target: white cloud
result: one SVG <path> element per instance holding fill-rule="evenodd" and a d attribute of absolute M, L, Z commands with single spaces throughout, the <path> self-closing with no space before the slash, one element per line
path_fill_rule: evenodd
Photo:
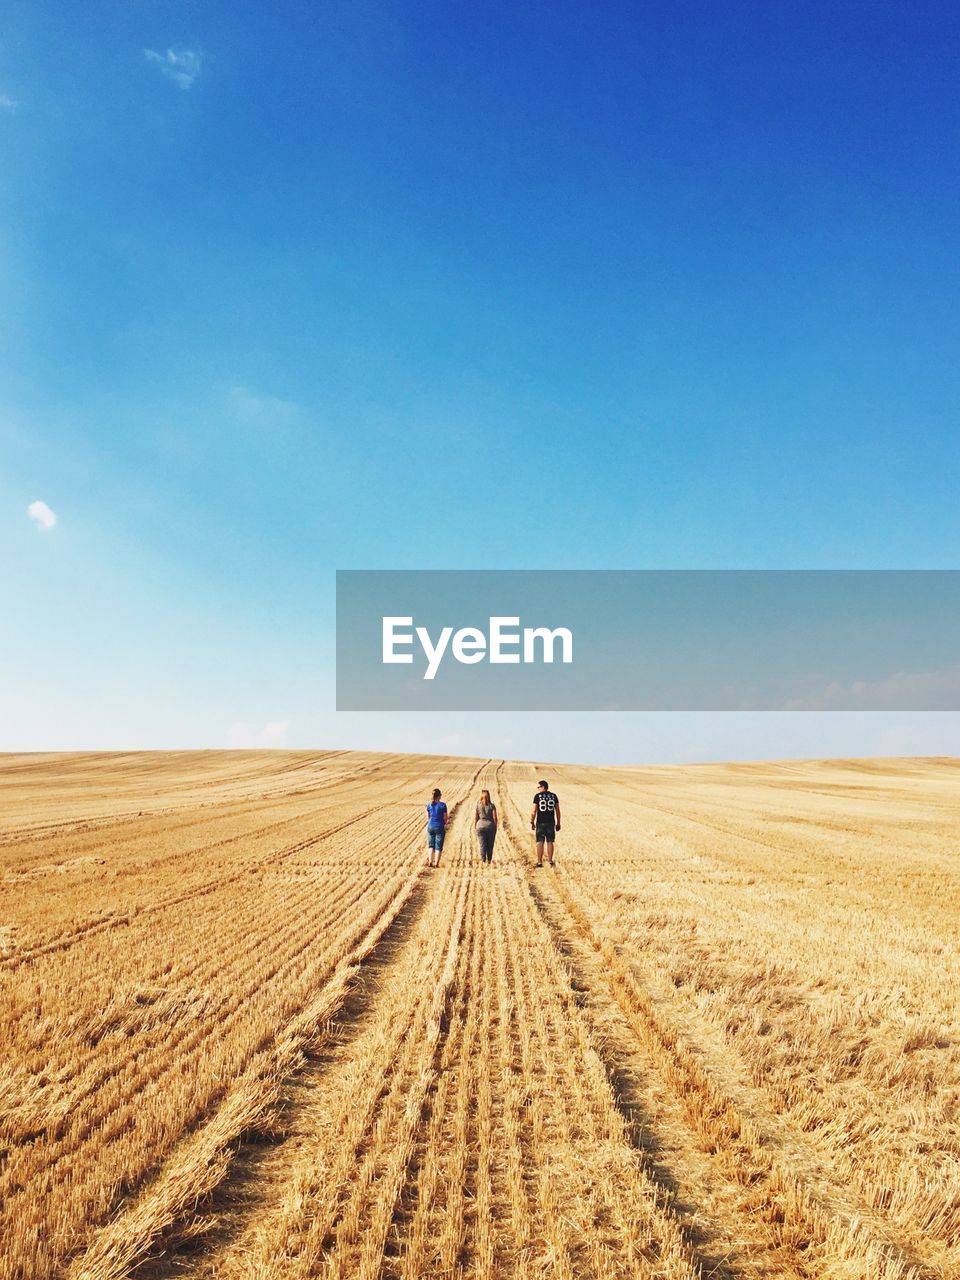
<path fill-rule="evenodd" d="M 45 531 L 51 529 L 56 525 L 58 516 L 44 501 L 38 500 L 29 504 L 27 511 L 29 518 L 41 529 Z"/>
<path fill-rule="evenodd" d="M 286 746 L 286 737 L 290 724 L 289 720 L 268 722 L 259 730 L 243 722 L 236 722 L 228 728 L 226 738 L 228 747 L 234 749 L 278 748 Z"/>
<path fill-rule="evenodd" d="M 15 111 L 20 107 L 20 102 L 6 94 L 0 94 L 0 110 L 11 112 Z"/>
<path fill-rule="evenodd" d="M 286 744 L 286 737 L 290 724 L 288 720 L 268 722 L 261 731 L 261 740 L 264 745 L 279 747 Z"/>
<path fill-rule="evenodd" d="M 152 49 L 144 49 L 144 55 L 147 60 L 155 64 L 167 77 L 171 79 L 183 90 L 190 89 L 201 72 L 202 56 L 201 51 L 185 48 L 177 49 L 169 48 L 162 53 Z"/>

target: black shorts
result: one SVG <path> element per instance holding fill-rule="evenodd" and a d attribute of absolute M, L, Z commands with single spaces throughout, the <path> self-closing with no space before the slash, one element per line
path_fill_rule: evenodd
<path fill-rule="evenodd" d="M 556 838 L 556 830 L 554 825 L 546 826 L 538 824 L 536 828 L 536 843 L 554 843 Z"/>

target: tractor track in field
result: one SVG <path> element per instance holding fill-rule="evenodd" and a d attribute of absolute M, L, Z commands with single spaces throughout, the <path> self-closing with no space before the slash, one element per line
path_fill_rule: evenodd
<path fill-rule="evenodd" d="M 754 1276 L 816 1280 L 833 1246 L 832 1225 L 845 1230 L 859 1265 L 918 1280 L 941 1280 L 941 1272 L 928 1266 L 909 1243 L 894 1240 L 866 1206 L 850 1204 L 842 1188 L 831 1186 L 828 1193 L 796 1171 L 811 1160 L 781 1162 L 777 1151 L 783 1136 L 764 1131 L 760 1117 L 743 1115 L 700 1046 L 687 1044 L 663 1017 L 650 994 L 644 991 L 617 947 L 598 927 L 576 897 L 575 880 L 564 876 L 558 854 L 558 867 L 528 871 L 529 891 L 558 948 L 570 967 L 572 984 L 584 1006 L 590 1008 L 605 1041 L 601 1053 L 637 1140 L 650 1162 L 651 1174 L 683 1221 L 693 1248 L 708 1249 L 702 1260 L 704 1275 Z M 523 820 L 511 799 L 515 822 Z"/>
<path fill-rule="evenodd" d="M 754 767 L 742 785 L 735 766 L 702 768 L 718 784 L 698 797 L 688 775 L 546 766 L 565 804 L 555 867 L 534 868 L 528 804 L 542 764 L 316 753 L 73 758 L 0 762 L 0 792 L 30 825 L 0 836 L 0 1280 L 731 1280 L 951 1280 L 958 1272 L 960 1004 L 944 986 L 960 958 L 950 926 L 960 887 L 943 850 L 953 828 L 923 816 L 928 790 L 960 827 L 960 802 L 947 806 L 943 768 L 879 769 L 876 806 L 863 803 L 872 774 L 852 798 L 827 783 L 852 776 L 857 762 Z M 423 803 L 434 784 L 443 788 L 451 823 L 440 869 L 426 868 Z M 492 865 L 481 864 L 472 823 L 477 788 L 490 787 L 501 818 Z M 117 778 L 115 813 L 96 816 Z"/>
<path fill-rule="evenodd" d="M 673 1259 L 670 1275 L 734 1276 L 685 1231 L 643 1157 L 639 1182 L 626 1181 L 628 1164 L 616 1176 L 621 1190 L 602 1196 L 598 1209 L 607 1241 L 590 1246 L 578 1238 L 569 1221 L 578 1191 L 564 1187 L 574 1168 L 557 1183 L 538 1174 L 551 1147 L 569 1159 L 572 1126 L 584 1125 L 595 1143 L 611 1124 L 618 1133 L 625 1113 L 604 1073 L 590 1066 L 590 1040 L 583 1016 L 570 996 L 565 968 L 550 959 L 545 926 L 512 859 L 499 880 L 492 867 L 480 869 L 469 837 L 469 805 L 456 804 L 446 859 L 441 872 L 423 872 L 413 893 L 366 962 L 324 1047 L 285 1082 L 272 1145 L 258 1138 L 240 1146 L 224 1179 L 177 1234 L 166 1235 L 136 1273 L 143 1280 L 197 1280 L 324 1273 L 409 1280 L 422 1275 L 520 1274 L 538 1258 L 558 1260 L 556 1274 L 577 1280 L 648 1273 L 660 1253 Z M 404 981 L 419 921 L 424 972 L 446 973 L 440 1003 Z M 346 1134 L 330 1132 L 328 1114 L 345 1092 L 356 1092 L 361 1116 Z M 431 998 L 439 1023 L 421 1052 L 413 1028 L 434 1025 L 424 1011 Z M 637 1159 L 635 1147 L 620 1146 L 619 1161 Z M 562 1074 L 559 1094 L 551 1080 L 555 1070 Z"/>
<path fill-rule="evenodd" d="M 297 1146 L 309 1136 L 311 1120 L 315 1120 L 316 1094 L 325 1075 L 337 1060 L 347 1055 L 363 1029 L 379 989 L 389 980 L 390 968 L 424 908 L 429 888 L 422 875 L 371 951 L 358 960 L 339 1005 L 330 1009 L 329 1019 L 303 1054 L 302 1063 L 279 1082 L 279 1094 L 270 1114 L 238 1135 L 231 1146 L 229 1168 L 221 1182 L 199 1201 L 185 1208 L 184 1215 L 159 1235 L 136 1269 L 137 1280 L 165 1280 L 169 1277 L 217 1276 L 221 1259 L 230 1253 L 253 1221 L 268 1209 L 296 1157 Z"/>
<path fill-rule="evenodd" d="M 137 1267 L 137 1280 L 197 1280 L 218 1277 L 226 1267 L 230 1273 L 242 1274 L 243 1240 L 256 1233 L 259 1220 L 276 1213 L 294 1165 L 310 1151 L 326 1114 L 332 1076 L 350 1069 L 352 1052 L 369 1027 L 420 920 L 444 890 L 444 882 L 435 874 L 421 868 L 387 911 L 391 920 L 354 964 L 341 998 L 321 1033 L 282 1082 L 272 1116 L 254 1132 L 241 1133 L 232 1147 L 228 1171 L 214 1189 L 158 1237 Z M 460 806 L 473 789 L 481 766 L 461 799 L 450 805 L 451 827 L 466 825 Z M 395 1028 L 397 1052 L 402 1042 L 404 1023 Z M 443 1050 L 444 1029 L 433 1052 L 435 1060 Z M 334 1214 L 326 1231 L 335 1234 L 339 1217 Z M 443 1001 L 442 1022 L 446 1022 L 447 1001 Z"/>
<path fill-rule="evenodd" d="M 697 1090 L 730 1120 L 730 1131 L 751 1146 L 765 1182 L 787 1207 L 806 1260 L 820 1248 L 823 1268 L 834 1255 L 872 1275 L 944 1280 L 953 1273 L 944 1255 L 957 1202 L 933 1183 L 929 1189 L 935 1233 L 908 1219 L 892 1220 L 882 1208 L 892 1180 L 889 1175 L 880 1183 L 849 1146 L 817 1142 L 819 1128 L 832 1124 L 836 1115 L 802 1066 L 792 1080 L 789 1096 L 779 1081 L 775 1057 L 746 1058 L 743 1043 L 728 1035 L 726 1026 L 708 1017 L 695 998 L 697 993 L 663 966 L 677 963 L 656 951 L 657 928 L 648 940 L 619 928 L 616 902 L 583 879 L 582 866 L 575 861 L 568 873 L 557 878 L 548 908 L 567 938 L 576 938 L 600 966 L 603 980 L 635 1026 L 635 1041 L 657 1041 L 670 1058 L 686 1068 L 682 1087 Z M 580 834 L 579 849 L 589 859 L 603 859 L 614 823 L 601 812 L 598 826 Z M 806 1004 L 791 1009 L 792 1027 L 805 1027 Z M 745 909 L 734 907 L 741 929 L 748 935 L 752 918 Z M 731 840 L 740 839 L 738 827 L 711 823 Z M 763 987 L 776 1005 L 777 979 L 770 974 Z M 861 902 L 872 898 L 872 885 L 860 888 Z M 779 848 L 773 841 L 750 840 L 756 847 Z M 771 1048 L 762 1032 L 757 1051 Z M 710 911 L 709 894 L 697 910 Z M 783 1003 L 795 1004 L 796 996 L 788 991 Z M 655 813 L 668 812 L 654 804 Z"/>
<path fill-rule="evenodd" d="M 691 1174 L 692 1165 L 677 1135 L 685 1127 L 677 1124 L 677 1115 L 664 1109 L 661 1098 L 650 1099 L 650 1062 L 640 1059 L 620 1011 L 611 999 L 602 975 L 591 961 L 593 953 L 566 926 L 552 902 L 551 884 L 560 868 L 534 868 L 513 828 L 523 820 L 515 805 L 512 822 L 510 813 L 501 811 L 502 835 L 510 842 L 524 871 L 525 885 L 538 916 L 567 973 L 577 1017 L 582 1018 L 606 1072 L 613 1101 L 624 1119 L 625 1129 L 665 1214 L 674 1218 L 698 1275 L 711 1280 L 745 1280 L 763 1275 L 744 1254 L 741 1243 L 724 1230 L 717 1215 L 707 1210 L 708 1193 Z M 498 790 L 505 811 L 508 791 L 498 777 Z"/>
<path fill-rule="evenodd" d="M 349 1055 L 349 1048 L 362 1031 L 392 965 L 438 887 L 417 863 L 363 939 L 326 979 L 318 994 L 323 1012 L 319 1024 L 310 1020 L 275 1073 L 275 1093 L 235 1132 L 221 1138 L 220 1114 L 232 1106 L 232 1092 L 198 1127 L 182 1151 L 172 1153 L 164 1165 L 188 1164 L 192 1147 L 218 1161 L 218 1176 L 201 1184 L 203 1194 L 171 1204 L 163 1170 L 141 1193 L 70 1268 L 70 1278 L 121 1276 L 136 1264 L 138 1276 L 219 1275 L 221 1261 L 283 1183 L 298 1143 L 305 1139 L 314 1112 L 314 1096 L 333 1064 Z M 156 1230 L 137 1232 L 138 1216 L 156 1224 Z M 464 792 L 468 795 L 486 765 L 481 765 Z M 460 814 L 462 799 L 449 806 L 453 820 Z M 290 1037 L 288 1028 L 275 1033 L 279 1041 Z M 409 838 L 416 842 L 419 823 L 414 823 Z M 260 1075 L 254 1075 L 253 1087 L 260 1083 Z"/>
<path fill-rule="evenodd" d="M 798 1134 L 784 1133 L 783 1122 L 760 1112 L 745 1114 L 740 1103 L 728 1093 L 722 1074 L 715 1071 L 703 1045 L 685 1044 L 638 982 L 614 943 L 600 936 L 568 886 L 558 877 L 554 884 L 532 888 L 547 918 L 552 918 L 564 944 L 585 957 L 594 981 L 608 992 L 630 1024 L 635 1042 L 644 1045 L 653 1059 L 660 1059 L 660 1074 L 687 1113 L 690 1125 L 701 1129 L 699 1147 L 733 1173 L 736 1183 L 745 1182 L 752 1193 L 741 1211 L 753 1218 L 743 1235 L 756 1237 L 755 1252 L 760 1256 L 769 1251 L 776 1276 L 818 1277 L 822 1263 L 811 1258 L 814 1243 L 819 1245 L 823 1258 L 829 1257 L 833 1240 L 846 1233 L 852 1255 L 867 1272 L 886 1263 L 892 1273 L 916 1280 L 942 1280 L 942 1272 L 927 1264 L 911 1242 L 895 1239 L 868 1206 L 851 1201 L 848 1187 L 835 1184 Z M 766 1229 L 758 1235 L 756 1228 L 762 1222 Z"/>

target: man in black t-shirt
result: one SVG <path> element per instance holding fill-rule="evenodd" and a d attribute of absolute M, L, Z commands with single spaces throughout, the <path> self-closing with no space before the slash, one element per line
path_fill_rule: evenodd
<path fill-rule="evenodd" d="M 548 865 L 554 866 L 554 846 L 556 833 L 560 828 L 560 806 L 558 796 L 551 791 L 547 780 L 540 780 L 531 811 L 531 828 L 535 830 L 537 854 L 536 867 L 542 867 L 545 847 Z"/>

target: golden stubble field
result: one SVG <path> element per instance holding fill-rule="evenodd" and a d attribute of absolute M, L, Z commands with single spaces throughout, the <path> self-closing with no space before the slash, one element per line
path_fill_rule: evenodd
<path fill-rule="evenodd" d="M 611 1277 L 942 1278 L 960 1275 L 960 761 L 824 761 L 675 768 L 597 769 L 337 751 L 0 756 L 0 1277 L 22 1280 L 356 1277 Z M 527 814 L 541 773 L 562 798 L 557 868 L 535 870 Z M 454 813 L 442 868 L 426 869 L 422 807 L 437 784 Z M 492 866 L 480 866 L 471 820 L 481 786 L 498 802 L 502 822 Z"/>

